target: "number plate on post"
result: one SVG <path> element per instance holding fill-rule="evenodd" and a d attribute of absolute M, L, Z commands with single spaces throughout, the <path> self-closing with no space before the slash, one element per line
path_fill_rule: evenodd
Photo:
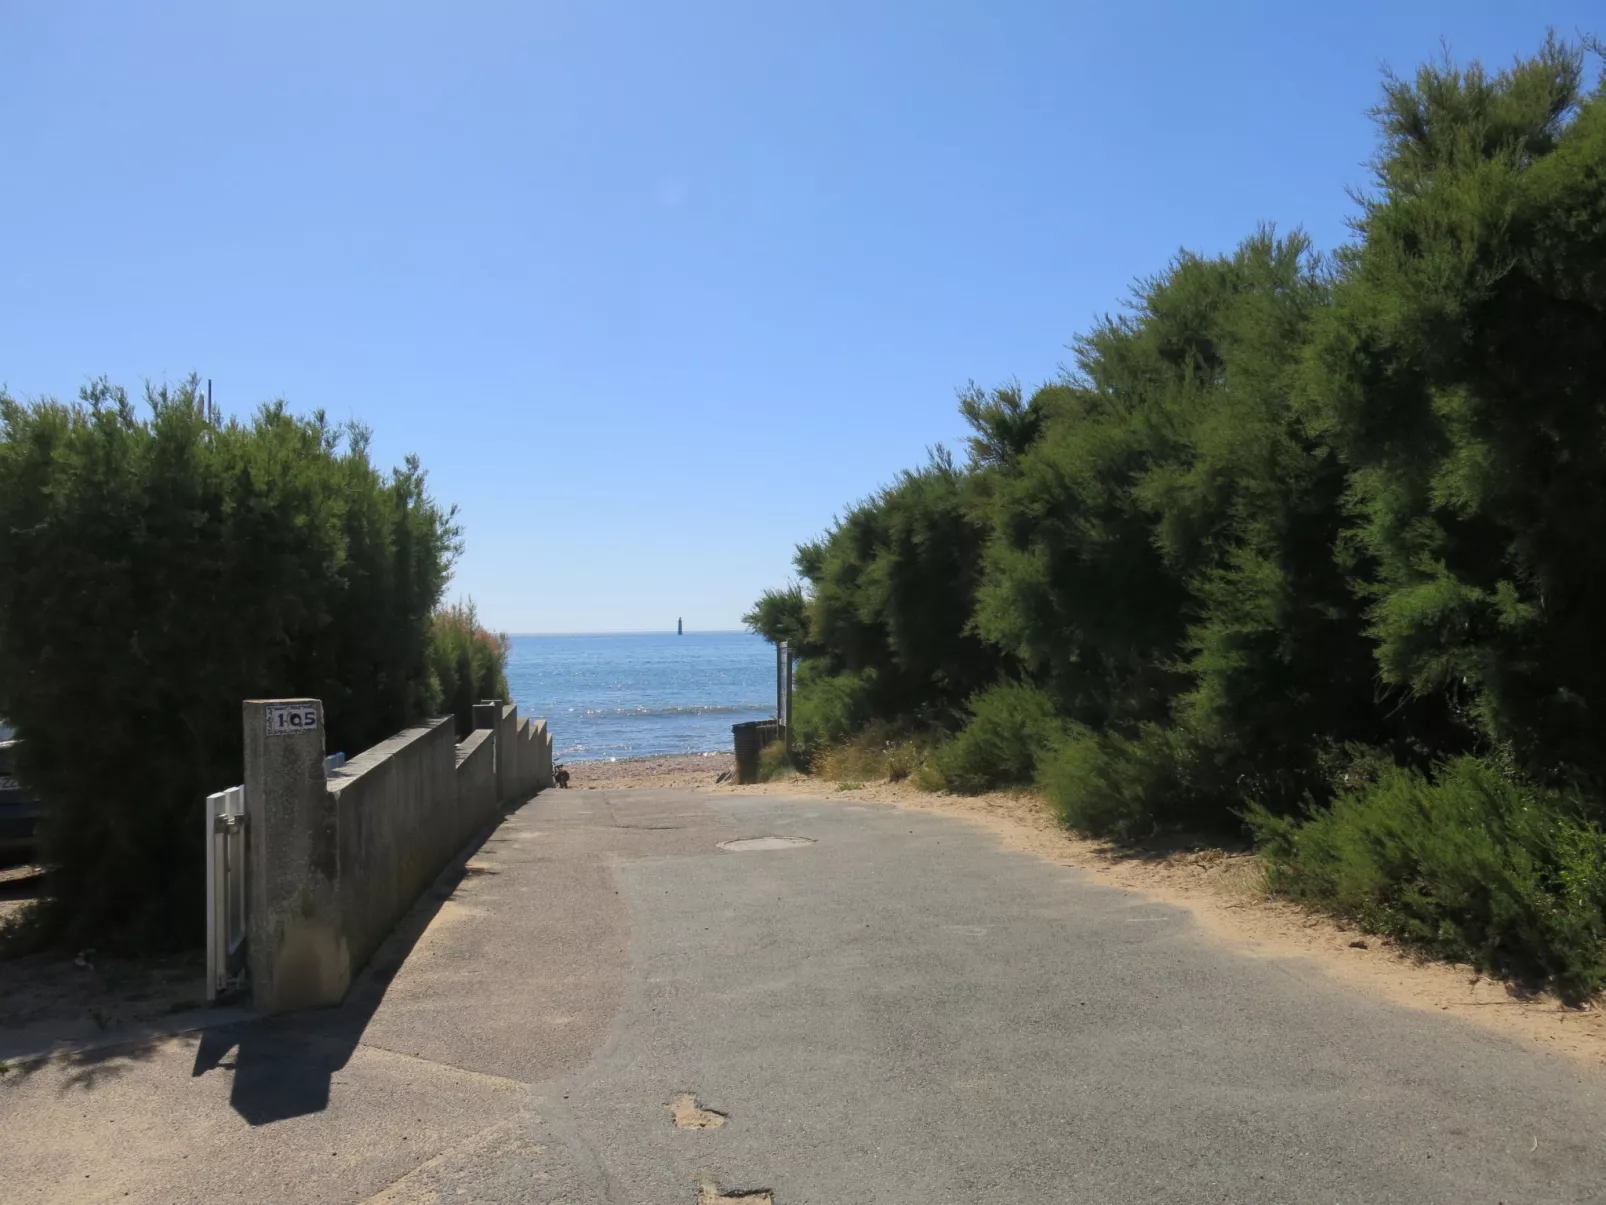
<path fill-rule="evenodd" d="M 315 706 L 308 704 L 271 704 L 265 710 L 267 736 L 296 734 L 316 730 L 318 726 L 318 712 Z"/>

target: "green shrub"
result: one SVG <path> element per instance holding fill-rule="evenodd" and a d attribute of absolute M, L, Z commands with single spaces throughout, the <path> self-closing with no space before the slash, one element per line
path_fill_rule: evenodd
<path fill-rule="evenodd" d="M 810 639 L 800 651 L 808 661 L 820 661 L 829 673 L 874 674 L 866 680 L 875 717 L 919 722 L 935 711 L 951 709 L 998 677 L 998 653 L 971 630 L 972 593 L 980 571 L 980 550 L 987 530 L 973 512 L 965 475 L 939 447 L 921 469 L 900 474 L 896 482 L 853 507 L 820 542 L 799 547 L 795 565 L 809 586 L 804 607 Z"/>
<path fill-rule="evenodd" d="M 1261 845 L 1272 885 L 1281 891 L 1448 958 L 1467 961 L 1479 969 L 1539 986 L 1550 985 L 1568 1000 L 1584 999 L 1606 986 L 1606 835 L 1586 818 L 1575 796 L 1534 788 L 1470 755 L 1441 764 L 1433 776 L 1388 766 L 1372 782 L 1338 793 L 1330 809 L 1313 811 L 1303 820 L 1275 816 L 1259 807 L 1245 814 Z"/>
<path fill-rule="evenodd" d="M 763 746 L 760 752 L 758 777 L 760 782 L 768 782 L 778 780 L 795 773 L 796 767 L 792 759 L 788 756 L 784 742 L 776 741 Z"/>
<path fill-rule="evenodd" d="M 936 751 L 935 767 L 949 789 L 959 793 L 974 794 L 1001 786 L 1024 785 L 1033 782 L 1039 758 L 1066 736 L 1066 726 L 1057 714 L 1054 702 L 1045 692 L 1021 683 L 1004 683 L 977 694 L 969 703 L 971 718 L 961 731 Z"/>
<path fill-rule="evenodd" d="M 1133 773 L 1132 743 L 1113 734 L 1082 732 L 1071 737 L 1045 757 L 1038 776 L 1041 789 L 1063 825 L 1089 835 L 1129 839 L 1151 833 L 1157 825 L 1152 811 L 1155 797 L 1162 797 L 1173 783 L 1168 767 L 1152 758 L 1141 763 L 1147 774 Z"/>
<path fill-rule="evenodd" d="M 836 674 L 825 673 L 814 662 L 805 662 L 798 673 L 794 689 L 793 712 L 794 742 L 807 752 L 842 741 L 868 723 L 872 716 L 872 698 L 877 676 L 874 670 Z"/>
<path fill-rule="evenodd" d="M 429 661 L 433 684 L 427 710 L 434 714 L 450 714 L 454 717 L 459 741 L 473 732 L 473 705 L 487 699 L 507 700 L 510 696 L 505 671 L 510 644 L 506 634 L 490 632 L 481 626 L 472 600 L 441 609 L 433 618 L 430 635 Z"/>
<path fill-rule="evenodd" d="M 212 424 L 194 383 L 149 391 L 143 416 L 122 391 L 102 381 L 84 391 L 82 404 L 20 403 L 0 394 L 0 709 L 23 737 L 21 770 L 48 805 L 42 852 L 52 868 L 51 931 L 57 939 L 101 948 L 179 946 L 201 939 L 204 798 L 241 779 L 243 698 L 310 696 L 324 700 L 329 749 L 357 752 L 421 715 L 437 691 L 429 665 L 431 623 L 459 543 L 453 516 L 432 501 L 416 460 L 386 475 L 370 464 L 365 430 L 291 415 L 281 403 L 261 408 L 249 423 Z"/>
<path fill-rule="evenodd" d="M 1349 472 L 1352 530 L 1346 535 L 1368 572 L 1369 626 L 1383 683 L 1421 695 L 1440 694 L 1460 702 L 1486 738 L 1511 749 L 1526 773 L 1553 786 L 1585 784 L 1598 796 L 1606 787 L 1600 715 L 1606 706 L 1606 562 L 1606 407 L 1606 277 L 1606 87 L 1587 87 L 1585 49 L 1550 38 L 1534 56 L 1497 71 L 1439 63 L 1387 84 L 1377 114 L 1382 138 L 1375 193 L 1366 202 L 1363 240 L 1347 265 L 1309 353 L 1312 410 Z"/>
<path fill-rule="evenodd" d="M 1176 729 L 1146 724 L 1134 738 L 1110 732 L 1076 731 L 1044 758 L 1039 774 L 1039 784 L 1063 824 L 1080 832 L 1123 840 L 1141 839 L 1168 828 L 1214 829 L 1238 824 L 1229 806 L 1238 802 L 1222 792 L 1213 760 Z"/>
<path fill-rule="evenodd" d="M 789 643 L 791 652 L 795 657 L 808 652 L 806 598 L 800 585 L 794 583 L 782 588 L 765 591 L 741 620 L 747 628 L 773 644 Z"/>

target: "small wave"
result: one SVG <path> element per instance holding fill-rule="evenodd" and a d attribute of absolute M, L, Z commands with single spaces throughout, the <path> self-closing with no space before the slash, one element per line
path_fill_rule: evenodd
<path fill-rule="evenodd" d="M 556 756 L 559 761 L 574 763 L 593 761 L 613 761 L 660 757 L 729 757 L 729 750 L 723 747 L 712 749 L 700 746 L 674 745 L 594 745 L 576 744 L 556 750 Z"/>
<path fill-rule="evenodd" d="M 590 717 L 622 718 L 689 715 L 707 715 L 769 713 L 773 708 L 767 704 L 754 703 L 739 705 L 698 705 L 659 707 L 569 708 L 569 714 Z"/>

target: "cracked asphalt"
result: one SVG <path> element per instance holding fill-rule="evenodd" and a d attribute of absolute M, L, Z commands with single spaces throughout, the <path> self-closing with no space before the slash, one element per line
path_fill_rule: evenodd
<path fill-rule="evenodd" d="M 1566 1203 L 1606 1201 L 1606 1075 L 1455 1020 L 1399 1008 L 1355 993 L 1300 962 L 1250 958 L 1215 945 L 1182 912 L 998 845 L 988 833 L 953 818 L 850 803 L 647 790 L 548 791 L 511 815 L 391 939 L 343 1008 L 116 1046 L 16 1068 L 0 1078 L 0 1197 L 6 1201 L 529 1202 L 624 1205 L 773 1200 L 774 1205 L 1279 1202 Z M 727 852 L 718 843 L 760 836 L 808 837 L 808 844 Z"/>

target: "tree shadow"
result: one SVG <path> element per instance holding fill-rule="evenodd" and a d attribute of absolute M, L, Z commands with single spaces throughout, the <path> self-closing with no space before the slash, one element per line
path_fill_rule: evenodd
<path fill-rule="evenodd" d="M 1112 862 L 1143 862 L 1162 863 L 1190 857 L 1240 856 L 1254 852 L 1252 844 L 1241 832 L 1184 830 L 1174 831 L 1162 830 L 1144 838 L 1128 839 L 1106 838 L 1098 840 L 1099 853 Z"/>
<path fill-rule="evenodd" d="M 10 1060 L 0 1065 L 0 1085 L 12 1078 L 25 1079 L 47 1068 L 59 1069 L 64 1073 L 60 1089 L 63 1094 L 75 1090 L 91 1090 L 103 1082 L 124 1076 L 137 1064 L 150 1060 L 162 1044 L 171 1040 L 173 1035 L 157 1032 L 113 1045 L 76 1050 L 65 1050 Z"/>
<path fill-rule="evenodd" d="M 190 1072 L 196 1078 L 220 1068 L 234 1071 L 229 1104 L 249 1125 L 258 1126 L 323 1111 L 329 1104 L 332 1079 L 349 1062 L 396 974 L 444 903 L 453 898 L 463 881 L 474 873 L 465 866 L 489 841 L 497 826 L 490 827 L 462 851 L 415 903 L 371 958 L 340 1006 L 253 1020 L 204 1030 Z"/>
<path fill-rule="evenodd" d="M 43 868 L 34 864 L 0 867 L 0 902 L 34 901 L 43 896 L 47 883 L 47 874 Z"/>

